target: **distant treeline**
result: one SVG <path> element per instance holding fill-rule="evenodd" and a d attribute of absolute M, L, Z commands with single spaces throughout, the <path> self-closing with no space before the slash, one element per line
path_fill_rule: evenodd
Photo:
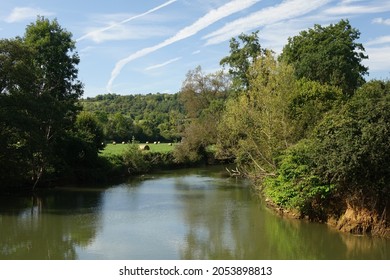
<path fill-rule="evenodd" d="M 180 128 L 184 118 L 184 111 L 183 106 L 179 101 L 178 94 L 157 93 L 152 95 L 151 93 L 146 95 L 137 94 L 131 95 L 106 94 L 97 96 L 92 98 L 81 99 L 80 103 L 85 111 L 95 114 L 104 132 L 105 141 L 128 142 L 134 139 L 138 141 L 145 142 L 161 141 L 168 142 L 176 142 L 180 140 Z"/>

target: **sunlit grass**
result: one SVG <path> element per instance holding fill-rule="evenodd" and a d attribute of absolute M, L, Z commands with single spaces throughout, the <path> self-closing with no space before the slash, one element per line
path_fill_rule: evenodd
<path fill-rule="evenodd" d="M 101 153 L 102 156 L 109 155 L 119 155 L 123 153 L 130 144 L 123 144 L 120 143 L 116 144 L 107 144 L 105 148 Z M 176 144 L 169 145 L 168 143 L 152 144 L 147 144 L 150 148 L 149 152 L 154 152 L 167 153 L 173 150 L 175 145 Z M 145 143 L 139 143 L 139 145 L 145 145 Z M 147 152 L 149 151 L 144 151 Z"/>

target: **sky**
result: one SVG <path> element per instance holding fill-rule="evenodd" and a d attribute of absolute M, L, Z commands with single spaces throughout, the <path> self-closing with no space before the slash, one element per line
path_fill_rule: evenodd
<path fill-rule="evenodd" d="M 348 19 L 351 25 L 362 33 L 358 42 L 363 44 L 369 57 L 364 63 L 369 69 L 369 75 L 365 79 L 390 79 L 390 0 L 284 0 L 280 1 L 262 0 L 114 0 L 107 1 L 77 0 L 58 1 L 48 0 L 0 0 L 0 38 L 13 38 L 17 36 L 23 36 L 27 25 L 35 21 L 38 15 L 51 19 L 56 19 L 63 28 L 72 33 L 81 60 L 79 66 L 79 79 L 84 83 L 84 97 L 93 97 L 99 94 L 113 93 L 120 94 L 175 93 L 179 91 L 188 72 L 200 65 L 205 73 L 211 73 L 222 69 L 219 63 L 221 59 L 229 54 L 229 40 L 243 33 L 248 34 L 258 30 L 260 42 L 263 48 L 273 49 L 279 55 L 289 37 L 293 37 L 317 24 L 324 26 L 338 22 L 342 19 Z"/>

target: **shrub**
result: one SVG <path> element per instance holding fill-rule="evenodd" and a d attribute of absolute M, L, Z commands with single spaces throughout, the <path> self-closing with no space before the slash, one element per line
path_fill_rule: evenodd
<path fill-rule="evenodd" d="M 134 142 L 133 143 L 128 145 L 128 148 L 124 151 L 123 156 L 123 161 L 126 166 L 127 166 L 129 174 L 130 173 L 140 173 L 148 171 L 150 168 L 150 164 L 145 158 L 143 154 L 142 150 L 139 149 L 139 144 Z"/>
<path fill-rule="evenodd" d="M 308 215 L 312 218 L 319 219 L 323 214 L 323 208 L 335 186 L 322 181 L 320 177 L 313 173 L 313 164 L 311 151 L 312 147 L 310 141 L 302 141 L 288 149 L 278 158 L 277 162 L 278 168 L 275 176 L 265 178 L 263 185 L 266 196 L 272 199 L 277 205 L 287 209 L 298 209 L 302 215 Z"/>
<path fill-rule="evenodd" d="M 351 197 L 355 196 L 357 200 L 364 200 L 377 208 L 382 201 L 382 208 L 386 207 L 389 199 L 390 187 L 390 82 L 373 81 L 362 86 L 356 94 L 341 108 L 326 117 L 315 130 L 314 141 L 315 162 L 317 171 L 323 178 L 339 185 L 341 191 Z"/>

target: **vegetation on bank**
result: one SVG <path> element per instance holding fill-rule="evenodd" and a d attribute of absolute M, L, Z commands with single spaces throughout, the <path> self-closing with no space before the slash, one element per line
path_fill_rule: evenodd
<path fill-rule="evenodd" d="M 361 44 L 356 42 L 360 34 L 357 30 L 351 27 L 348 21 L 343 20 L 327 27 L 316 26 L 290 39 L 278 58 L 271 51 L 257 48 L 258 44 L 250 45 L 257 40 L 257 33 L 253 33 L 250 41 L 244 35 L 241 48 L 237 50 L 235 40 L 229 60 L 237 64 L 238 59 L 250 60 L 247 51 L 257 49 L 257 57 L 248 68 L 244 83 L 243 76 L 236 76 L 237 84 L 241 85 L 239 93 L 227 103 L 219 128 L 218 144 L 221 152 L 233 155 L 242 172 L 256 181 L 270 201 L 277 207 L 298 212 L 299 216 L 318 221 L 330 222 L 339 229 L 358 234 L 370 233 L 376 235 L 389 236 L 390 167 L 389 160 L 390 152 L 389 81 L 363 81 L 368 70 L 362 63 L 367 57 Z M 243 56 L 236 55 L 239 50 Z"/>
<path fill-rule="evenodd" d="M 170 168 L 203 162 L 224 161 L 235 161 L 238 173 L 250 177 L 276 207 L 297 212 L 300 217 L 331 223 L 339 229 L 355 233 L 370 233 L 389 237 L 390 155 L 390 81 L 364 81 L 369 69 L 362 63 L 368 58 L 362 44 L 357 41 L 361 35 L 346 19 L 325 27 L 317 25 L 290 39 L 278 57 L 272 50 L 262 48 L 257 33 L 243 34 L 230 40 L 230 54 L 220 60 L 226 71 L 205 74 L 200 65 L 188 73 L 178 94 L 156 94 L 123 96 L 111 94 L 81 100 L 83 85 L 77 78 L 77 67 L 79 60 L 71 34 L 54 21 L 39 17 L 36 22 L 27 26 L 25 36 L 0 40 L 0 177 L 3 189 L 18 186 L 33 188 L 58 180 L 100 180 L 113 176 L 144 173 L 157 168 Z M 142 151 L 136 141 L 156 141 L 176 143 L 169 151 L 153 151 L 159 145 L 150 144 L 152 151 Z M 104 145 L 113 142 L 130 144 Z"/>

